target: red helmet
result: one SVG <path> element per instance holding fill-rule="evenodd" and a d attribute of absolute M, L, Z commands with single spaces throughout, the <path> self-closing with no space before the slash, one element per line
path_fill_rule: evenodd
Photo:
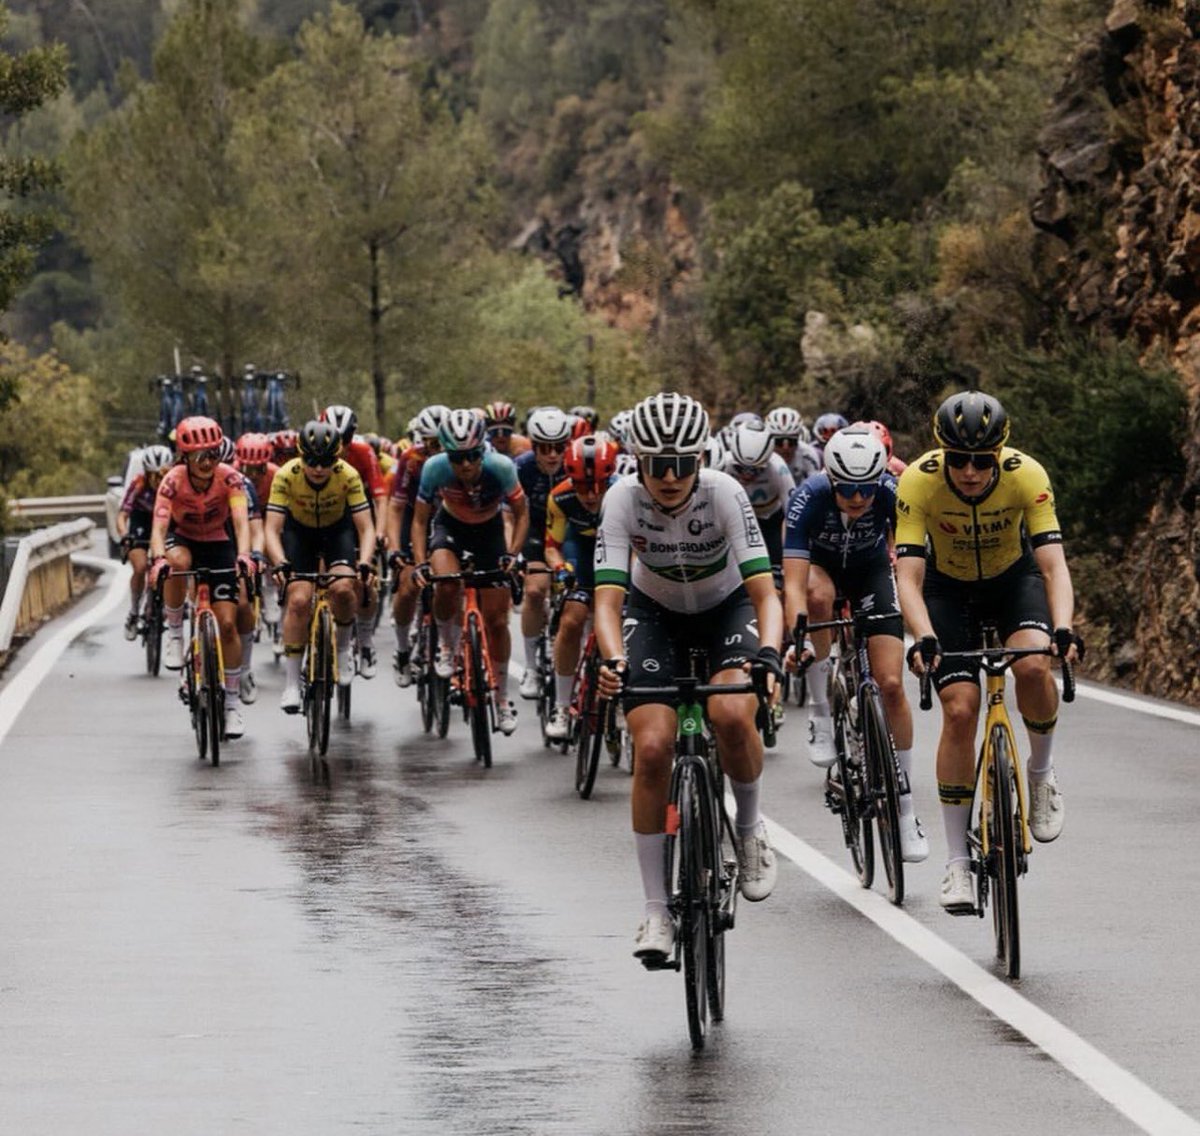
<path fill-rule="evenodd" d="M 298 435 L 296 431 L 290 430 L 282 430 L 273 435 L 272 440 L 275 461 L 278 463 L 298 455 Z"/>
<path fill-rule="evenodd" d="M 855 426 L 865 426 L 871 430 L 879 439 L 882 443 L 888 457 L 891 458 L 893 451 L 893 445 L 890 431 L 884 423 L 876 420 L 866 422 L 861 422 L 855 423 Z"/>
<path fill-rule="evenodd" d="M 500 426 L 514 427 L 516 419 L 516 412 L 512 404 L 502 400 L 498 400 L 487 404 L 484 411 L 487 427 Z"/>
<path fill-rule="evenodd" d="M 236 455 L 240 464 L 246 466 L 263 465 L 269 462 L 272 456 L 272 443 L 266 434 L 258 433 L 244 433 L 236 442 Z"/>
<path fill-rule="evenodd" d="M 208 417 L 193 416 L 183 419 L 177 426 L 175 439 L 177 450 L 183 454 L 218 448 L 223 437 L 222 429 L 217 422 Z"/>
<path fill-rule="evenodd" d="M 585 437 L 575 439 L 570 443 L 564 458 L 564 472 L 574 482 L 587 486 L 597 493 L 602 492 L 615 471 L 617 459 L 620 452 L 618 445 L 614 441 L 591 434 Z"/>
<path fill-rule="evenodd" d="M 578 440 L 592 435 L 596 432 L 592 423 L 588 419 L 581 416 L 576 416 L 572 425 L 571 438 Z"/>

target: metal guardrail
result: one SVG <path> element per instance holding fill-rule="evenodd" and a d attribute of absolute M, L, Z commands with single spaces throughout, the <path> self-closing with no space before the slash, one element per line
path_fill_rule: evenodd
<path fill-rule="evenodd" d="M 16 634 L 25 632 L 38 624 L 51 611 L 69 600 L 73 593 L 70 553 L 91 547 L 90 532 L 96 525 L 86 517 L 57 524 L 15 540 L 16 550 L 0 606 L 0 657 L 7 653 Z"/>
<path fill-rule="evenodd" d="M 14 499 L 9 501 L 10 515 L 30 518 L 90 515 L 104 516 L 106 512 L 106 497 L 102 494 L 90 495 Z"/>

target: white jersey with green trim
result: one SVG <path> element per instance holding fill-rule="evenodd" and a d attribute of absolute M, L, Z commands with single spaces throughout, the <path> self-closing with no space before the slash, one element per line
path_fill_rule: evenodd
<path fill-rule="evenodd" d="M 595 550 L 595 586 L 634 587 L 667 610 L 683 613 L 704 612 L 718 605 L 750 577 L 771 572 L 766 545 L 747 494 L 730 475 L 711 469 L 702 469 L 693 496 L 676 516 L 664 513 L 634 475 L 621 479 L 605 496 Z"/>

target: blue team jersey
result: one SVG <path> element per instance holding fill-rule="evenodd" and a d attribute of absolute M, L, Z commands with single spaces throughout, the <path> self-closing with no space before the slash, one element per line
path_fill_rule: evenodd
<path fill-rule="evenodd" d="M 489 449 L 484 455 L 480 479 L 472 486 L 465 485 L 459 478 L 447 455 L 442 453 L 429 458 L 422 467 L 417 499 L 431 505 L 440 492 L 442 500 L 442 508 L 457 520 L 469 524 L 481 524 L 496 515 L 504 501 L 512 502 L 524 499 L 524 493 L 518 481 L 514 464 L 510 459 Z"/>
<path fill-rule="evenodd" d="M 540 536 L 544 528 L 549 496 L 552 489 L 563 476 L 561 470 L 553 475 L 546 474 L 538 467 L 536 455 L 532 450 L 517 457 L 515 463 L 518 480 L 527 498 L 530 515 L 530 533 Z"/>
<path fill-rule="evenodd" d="M 784 557 L 813 560 L 825 567 L 859 568 L 888 557 L 887 536 L 894 528 L 896 493 L 896 479 L 885 473 L 868 511 L 849 524 L 838 507 L 828 473 L 819 473 L 811 476 L 793 492 L 789 499 L 785 522 Z"/>

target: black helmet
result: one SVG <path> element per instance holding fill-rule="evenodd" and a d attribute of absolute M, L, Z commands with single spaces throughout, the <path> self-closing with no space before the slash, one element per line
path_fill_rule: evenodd
<path fill-rule="evenodd" d="M 307 463 L 319 465 L 330 465 L 338 456 L 342 443 L 341 435 L 334 424 L 313 420 L 305 424 L 298 434 L 298 447 L 300 455 Z"/>
<path fill-rule="evenodd" d="M 940 446 L 947 449 L 966 451 L 983 451 L 1000 449 L 1006 442 L 1009 434 L 1008 417 L 999 401 L 992 396 L 976 390 L 969 390 L 954 394 L 945 400 L 936 412 L 933 421 L 934 436 Z"/>

